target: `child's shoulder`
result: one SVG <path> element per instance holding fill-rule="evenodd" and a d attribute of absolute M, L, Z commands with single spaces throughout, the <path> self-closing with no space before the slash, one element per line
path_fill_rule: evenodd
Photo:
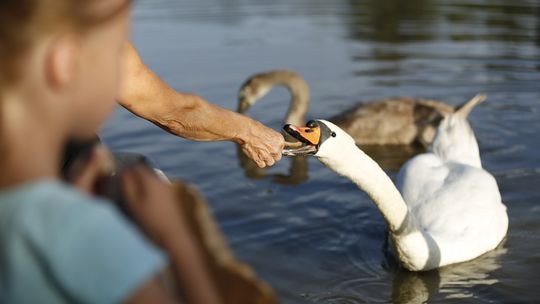
<path fill-rule="evenodd" d="M 53 222 L 63 222 L 67 224 L 71 219 L 81 219 L 96 216 L 99 214 L 117 213 L 114 206 L 110 203 L 104 200 L 93 197 L 79 191 L 75 188 L 62 182 L 53 180 L 43 180 L 29 183 L 10 189 L 4 191 L 0 190 L 0 218 L 5 217 L 16 219 L 19 224 L 28 224 L 27 221 L 34 223 L 38 223 L 42 221 Z"/>
<path fill-rule="evenodd" d="M 161 269 L 166 260 L 162 252 L 147 241 L 131 222 L 124 217 L 110 202 L 91 197 L 65 184 L 55 181 L 42 181 L 7 190 L 0 191 L 0 264 L 11 265 L 12 272 L 0 272 L 0 281 L 7 280 L 12 283 L 8 293 L 13 302 L 49 302 L 42 299 L 36 301 L 40 295 L 37 291 L 42 291 L 47 294 L 61 294 L 49 282 L 53 280 L 83 302 L 96 303 L 121 302 L 133 289 Z M 20 280 L 16 273 L 26 273 L 25 280 Z M 36 291 L 35 295 L 28 294 L 27 290 Z M 58 302 L 51 298 L 46 298 L 51 302 Z M 94 287 L 98 287 L 99 293 L 96 293 Z"/>
<path fill-rule="evenodd" d="M 37 249 L 50 250 L 70 244 L 78 243 L 82 238 L 86 237 L 86 242 L 95 242 L 95 246 L 105 245 L 107 241 L 112 241 L 111 237 L 118 237 L 128 234 L 139 234 L 138 230 L 131 223 L 111 202 L 90 196 L 63 182 L 51 180 L 45 180 L 26 184 L 4 191 L 0 191 L 0 226 L 4 228 L 0 230 L 0 243 L 29 242 Z"/>

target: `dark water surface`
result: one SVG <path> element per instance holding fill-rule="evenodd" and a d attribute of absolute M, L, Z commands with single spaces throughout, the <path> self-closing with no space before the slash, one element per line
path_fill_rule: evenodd
<path fill-rule="evenodd" d="M 486 92 L 489 99 L 472 113 L 470 120 L 476 132 L 485 168 L 495 175 L 510 216 L 508 238 L 498 249 L 474 261 L 426 273 L 411 273 L 391 267 L 382 250 L 385 234 L 384 222 L 368 197 L 348 181 L 335 175 L 313 158 L 308 160 L 307 180 L 296 185 L 284 184 L 283 175 L 289 174 L 290 159 L 285 159 L 258 179 L 247 178 L 241 169 L 233 143 L 195 143 L 174 137 L 122 110 L 116 112 L 101 134 L 106 142 L 115 151 L 134 151 L 147 154 L 170 176 L 188 181 L 199 188 L 210 203 L 233 249 L 276 289 L 283 303 L 416 303 L 428 300 L 434 303 L 533 303 L 540 297 L 540 1 L 368 0 L 364 1 L 292 0 L 265 1 L 247 0 L 140 0 L 136 5 L 133 38 L 146 63 L 176 89 L 196 93 L 223 107 L 235 110 L 238 87 L 252 73 L 275 68 L 293 68 L 305 77 L 313 90 L 309 118 L 329 117 L 361 101 L 394 96 L 411 96 L 441 99 L 451 104 L 463 102 L 478 92 Z M 288 91 L 280 88 L 273 91 L 248 113 L 273 128 L 279 129 L 288 103 Z M 392 163 L 401 152 L 388 150 L 377 153 Z M 294 173 L 303 179 L 301 168 L 295 167 Z M 395 176 L 395 170 L 389 169 L 389 175 Z"/>

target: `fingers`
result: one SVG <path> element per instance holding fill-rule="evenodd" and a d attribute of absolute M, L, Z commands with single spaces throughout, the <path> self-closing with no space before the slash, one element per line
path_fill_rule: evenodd
<path fill-rule="evenodd" d="M 250 158 L 254 161 L 259 168 L 265 168 L 265 167 L 274 165 L 276 161 L 276 159 L 270 154 L 268 150 L 264 149 L 255 149 L 251 146 L 249 145 L 245 145 L 241 148 L 243 148 L 243 152 Z"/>
<path fill-rule="evenodd" d="M 255 124 L 255 129 L 251 134 L 251 135 L 242 146 L 243 152 L 256 163 L 258 167 L 262 168 L 273 165 L 282 158 L 282 153 L 285 143 L 283 136 L 280 133 L 266 127 L 261 124 Z"/>
<path fill-rule="evenodd" d="M 282 135 L 282 134 L 275 132 L 277 133 L 276 138 L 275 144 L 273 146 L 273 151 L 271 154 L 273 158 L 276 162 L 280 160 L 282 157 L 282 152 L 285 146 L 285 141 L 283 136 Z"/>
<path fill-rule="evenodd" d="M 133 169 L 129 169 L 122 173 L 122 182 L 123 192 L 125 196 L 127 203 L 131 206 L 136 203 L 140 200 L 144 198 L 143 193 L 143 186 L 141 181 L 138 175 Z"/>
<path fill-rule="evenodd" d="M 282 144 L 279 148 L 274 150 L 271 154 L 271 155 L 275 162 L 281 160 L 282 156 L 282 151 L 284 147 Z"/>
<path fill-rule="evenodd" d="M 245 154 L 256 163 L 256 164 L 259 168 L 263 168 L 267 165 L 266 164 L 260 153 L 256 153 L 256 152 L 252 150 L 250 146 L 245 145 L 241 148 L 243 148 L 244 155 Z"/>
<path fill-rule="evenodd" d="M 275 163 L 278 159 L 272 155 L 267 152 L 269 151 L 265 151 L 261 153 L 260 152 L 258 159 L 259 159 L 258 163 L 256 160 L 257 165 L 261 168 L 267 167 L 274 165 Z"/>
<path fill-rule="evenodd" d="M 275 159 L 270 155 L 266 154 L 264 157 L 264 162 L 265 166 L 271 166 L 275 164 Z"/>
<path fill-rule="evenodd" d="M 300 148 L 302 145 L 302 143 L 300 142 L 285 142 L 284 147 L 289 148 Z"/>
<path fill-rule="evenodd" d="M 128 169 L 123 173 L 122 177 L 125 194 L 128 201 L 142 201 L 146 199 L 155 188 L 160 186 L 161 182 L 149 169 L 142 165 L 138 165 L 134 167 L 129 169 Z"/>
<path fill-rule="evenodd" d="M 112 164 L 111 166 L 112 159 L 109 152 L 105 147 L 101 146 L 96 146 L 93 150 L 89 160 L 84 166 L 83 168 L 73 180 L 74 186 L 86 192 L 91 193 L 93 192 L 95 184 L 98 178 L 110 173 L 112 170 Z"/>
<path fill-rule="evenodd" d="M 130 213 L 136 221 L 141 221 L 142 219 L 151 207 L 159 199 L 158 197 L 163 191 L 159 189 L 161 181 L 145 167 L 138 165 L 123 172 L 121 177 L 122 181 L 122 188 L 125 199 L 126 206 Z"/>
<path fill-rule="evenodd" d="M 267 149 L 263 150 L 261 154 L 262 154 L 261 158 L 264 162 L 266 166 L 271 166 L 273 165 L 282 158 L 282 151 L 284 147 L 284 142 L 283 137 L 279 134 L 278 140 L 272 143 L 268 143 Z"/>
<path fill-rule="evenodd" d="M 243 147 L 244 153 L 256 163 L 258 167 L 262 168 L 273 165 L 282 158 L 282 152 L 283 146 L 276 147 L 266 146 L 266 145 L 261 148 L 256 148 L 246 143 Z"/>

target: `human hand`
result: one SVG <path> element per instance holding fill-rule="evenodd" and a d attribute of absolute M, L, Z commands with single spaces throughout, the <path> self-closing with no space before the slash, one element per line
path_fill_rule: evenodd
<path fill-rule="evenodd" d="M 114 169 L 114 160 L 112 155 L 105 146 L 98 144 L 91 148 L 88 156 L 81 155 L 79 158 L 74 161 L 68 169 L 67 176 L 70 182 L 77 188 L 89 194 L 95 194 L 95 187 L 99 180 L 105 176 L 110 175 Z"/>
<path fill-rule="evenodd" d="M 275 162 L 280 160 L 282 156 L 282 152 L 284 145 L 284 137 L 279 133 L 259 123 L 254 121 L 254 123 L 247 127 L 247 135 L 240 144 L 243 152 L 245 154 L 254 161 L 261 168 L 268 166 L 272 166 Z"/>
<path fill-rule="evenodd" d="M 178 205 L 179 203 L 170 185 L 164 182 L 148 168 L 142 165 L 139 165 L 128 169 L 122 173 L 122 183 L 125 202 L 125 206 L 128 212 L 146 235 L 158 245 L 164 248 L 168 239 L 176 233 L 185 229 L 183 225 L 181 211 Z"/>

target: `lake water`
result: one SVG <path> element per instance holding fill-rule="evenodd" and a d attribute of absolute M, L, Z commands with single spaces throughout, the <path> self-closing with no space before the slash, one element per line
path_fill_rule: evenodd
<path fill-rule="evenodd" d="M 294 184 L 283 183 L 291 165 L 291 159 L 285 159 L 256 179 L 248 178 L 239 164 L 235 145 L 229 142 L 207 143 L 190 142 L 173 136 L 121 109 L 114 114 L 102 132 L 103 140 L 115 151 L 134 151 L 149 155 L 169 176 L 192 183 L 204 194 L 236 254 L 274 287 L 283 303 L 416 303 L 428 300 L 433 303 L 533 303 L 540 297 L 540 1 L 368 0 L 364 1 L 286 0 L 267 1 L 245 0 L 140 0 L 135 4 L 133 40 L 146 63 L 174 88 L 187 92 L 193 92 L 222 107 L 236 110 L 236 96 L 240 85 L 250 74 L 268 69 L 293 68 L 305 77 L 311 88 L 312 101 L 308 118 L 329 117 L 361 101 L 394 96 L 411 96 L 440 99 L 454 105 L 467 100 L 478 92 L 486 92 L 489 100 L 477 108 L 469 118 L 479 142 L 484 167 L 496 177 L 510 217 L 508 237 L 498 249 L 471 262 L 424 273 L 412 273 L 394 268 L 384 255 L 385 225 L 378 211 L 364 193 L 310 157 L 307 172 L 292 172 L 303 176 Z M 249 115 L 276 129 L 280 129 L 289 98 L 286 89 L 277 88 L 250 110 Z M 378 154 L 392 162 L 395 152 L 384 151 Z M 387 171 L 393 177 L 397 174 L 393 165 Z"/>

